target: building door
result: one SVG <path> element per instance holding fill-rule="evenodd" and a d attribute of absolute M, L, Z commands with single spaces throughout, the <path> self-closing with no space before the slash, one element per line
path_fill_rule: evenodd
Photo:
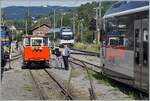
<path fill-rule="evenodd" d="M 149 79 L 149 73 L 148 62 L 149 64 L 148 59 L 148 41 L 149 27 L 149 23 L 148 25 L 149 20 L 147 18 L 145 19 L 139 19 L 134 21 L 134 43 L 135 41 L 134 46 L 134 59 L 135 67 L 134 71 L 135 83 L 137 86 L 138 87 L 142 89 L 148 89 Z"/>

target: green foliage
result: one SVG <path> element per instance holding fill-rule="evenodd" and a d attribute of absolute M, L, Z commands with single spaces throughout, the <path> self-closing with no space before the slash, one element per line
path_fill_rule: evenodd
<path fill-rule="evenodd" d="M 25 21 L 23 20 L 15 20 L 13 24 L 17 27 L 24 28 L 25 28 Z"/>
<path fill-rule="evenodd" d="M 79 33 L 77 37 L 76 35 L 76 41 L 79 41 L 85 43 L 93 43 L 94 37 L 95 35 L 96 37 L 96 33 L 94 32 L 89 31 L 90 23 L 91 19 L 96 17 L 96 10 L 93 8 L 99 7 L 99 3 L 97 2 L 94 2 L 90 3 L 84 4 L 79 7 L 76 12 L 77 14 L 75 21 L 76 23 L 76 30 L 78 25 L 79 27 L 79 31 L 81 28 L 81 26 L 79 25 L 82 21 L 83 27 L 83 38 L 81 41 L 81 33 L 79 36 Z M 103 16 L 107 10 L 111 7 L 112 4 L 116 2 L 117 1 L 102 1 L 101 13 L 102 15 Z"/>
<path fill-rule="evenodd" d="M 22 39 L 22 35 L 20 34 L 18 34 L 16 35 L 14 40 L 21 41 Z"/>
<path fill-rule="evenodd" d="M 75 43 L 74 46 L 74 48 L 86 50 L 88 51 L 99 52 L 100 46 L 99 44 L 95 44 L 81 43 Z"/>
<path fill-rule="evenodd" d="M 78 14 L 78 20 L 80 20 L 84 19 L 84 23 L 83 21 L 84 27 L 89 28 L 89 23 L 91 19 L 92 18 L 96 16 L 96 10 L 94 8 L 98 7 L 99 3 L 98 5 L 98 2 L 91 2 L 93 3 L 88 3 L 80 6 L 77 10 Z M 102 5 L 101 10 L 101 12 L 102 16 L 103 16 L 105 12 L 109 9 L 112 4 L 116 2 L 117 1 L 103 1 L 101 5 Z"/>
<path fill-rule="evenodd" d="M 95 33 L 91 31 L 86 31 L 88 32 L 83 32 L 83 38 L 82 42 L 85 43 L 93 43 L 94 37 L 94 35 Z"/>
<path fill-rule="evenodd" d="M 13 25 L 13 21 L 11 20 L 5 20 L 5 24 L 6 26 L 10 26 Z"/>

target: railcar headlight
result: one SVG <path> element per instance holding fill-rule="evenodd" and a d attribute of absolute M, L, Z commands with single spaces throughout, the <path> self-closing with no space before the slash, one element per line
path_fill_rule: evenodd
<path fill-rule="evenodd" d="M 40 50 L 42 50 L 42 47 L 39 47 Z"/>

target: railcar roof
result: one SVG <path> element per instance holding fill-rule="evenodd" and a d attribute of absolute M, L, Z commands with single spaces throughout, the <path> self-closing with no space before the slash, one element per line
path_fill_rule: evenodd
<path fill-rule="evenodd" d="M 26 36 L 22 36 L 25 37 L 50 37 L 47 35 L 24 35 Z"/>
<path fill-rule="evenodd" d="M 142 1 L 138 0 L 140 1 L 128 0 L 126 1 L 120 1 L 112 5 L 112 7 L 105 13 L 104 18 L 107 16 L 111 15 L 125 11 L 129 11 L 140 8 L 143 8 L 143 10 L 146 10 L 142 7 L 147 7 L 146 9 L 147 9 L 149 8 L 146 6 L 149 6 L 149 1 L 147 0 L 142 0 L 144 1 L 140 0 Z"/>

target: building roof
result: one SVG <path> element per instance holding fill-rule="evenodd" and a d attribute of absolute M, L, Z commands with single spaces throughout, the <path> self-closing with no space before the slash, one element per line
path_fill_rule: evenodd
<path fill-rule="evenodd" d="M 36 27 L 31 30 L 32 31 L 33 31 L 41 27 L 42 26 L 48 26 L 46 27 L 50 28 L 50 26 L 46 24 L 41 24 L 41 25 Z"/>

